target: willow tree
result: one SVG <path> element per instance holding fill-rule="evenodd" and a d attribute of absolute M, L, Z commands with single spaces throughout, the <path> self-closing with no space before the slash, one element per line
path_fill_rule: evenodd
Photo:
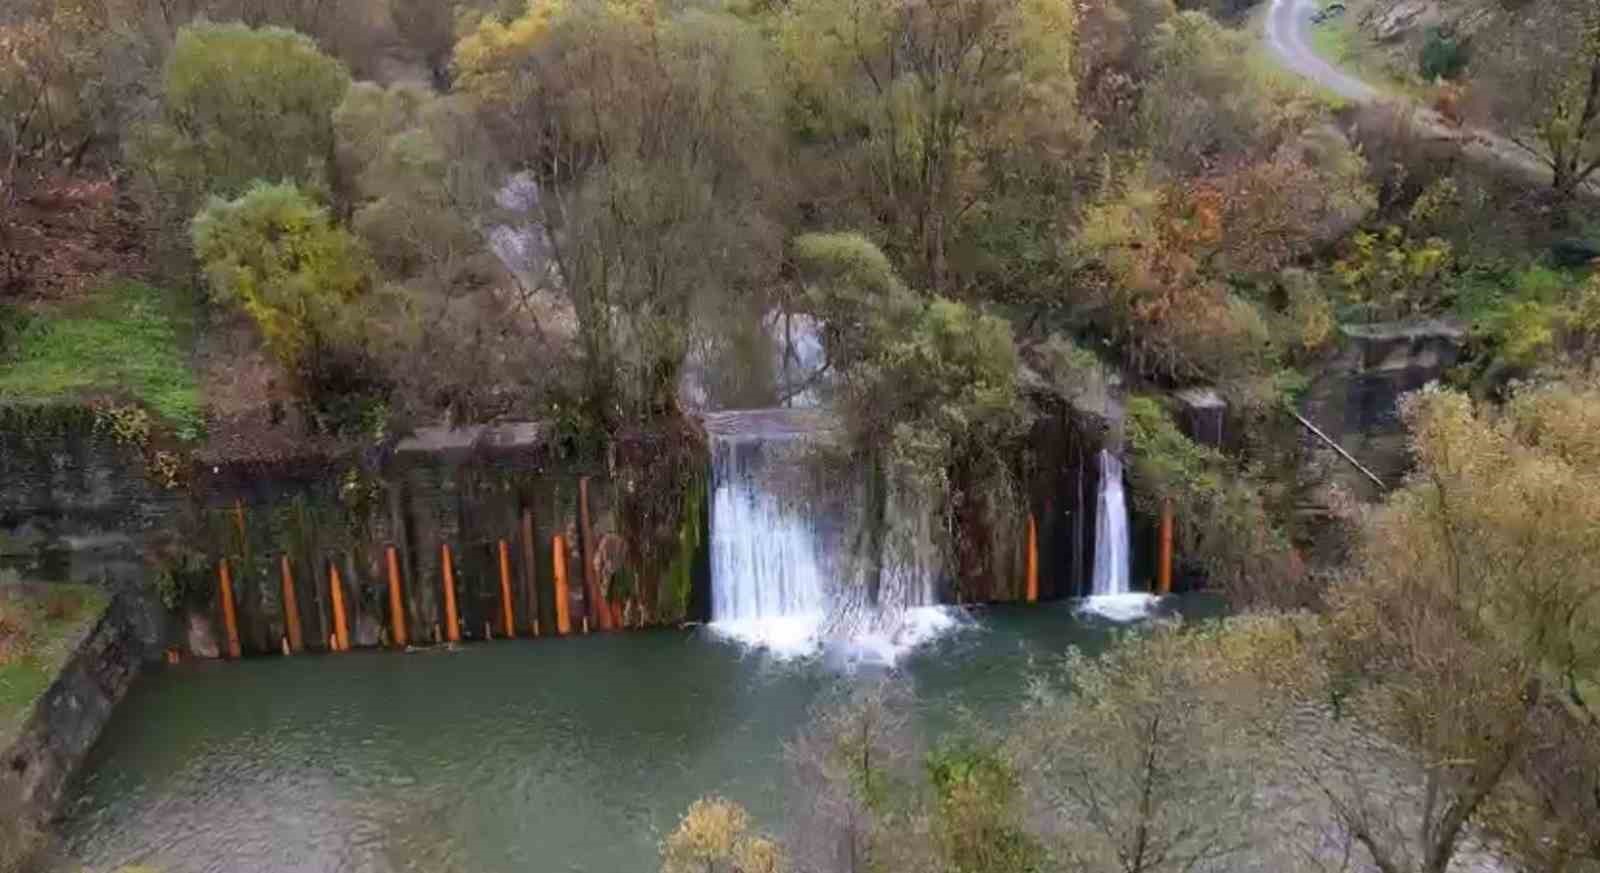
<path fill-rule="evenodd" d="M 212 295 L 218 302 L 239 307 L 258 325 L 270 351 L 296 379 L 303 394 L 314 402 L 322 401 L 361 376 L 347 369 L 351 339 L 358 335 L 353 305 L 370 288 L 371 259 L 359 240 L 333 222 L 327 211 L 294 185 L 258 183 L 233 201 L 215 197 L 192 223 L 192 242 Z"/>
<path fill-rule="evenodd" d="M 1045 837 L 1067 869 L 1098 873 L 1154 873 L 1229 868 L 1245 853 L 1269 849 L 1267 803 L 1273 763 L 1259 751 L 1287 725 L 1274 688 L 1285 678 L 1284 666 L 1299 661 L 1306 620 L 1254 614 L 1189 629 L 1167 621 L 1128 636 L 1095 658 L 1073 649 L 1062 664 L 1061 679 L 1041 679 L 1013 732 L 1015 752 Z M 1280 799 L 1275 815 L 1286 812 Z"/>
<path fill-rule="evenodd" d="M 1537 3 L 1489 7 L 1497 20 L 1478 41 L 1485 49 L 1476 53 L 1468 68 L 1474 88 L 1474 102 L 1482 106 L 1488 119 L 1551 171 L 1552 189 L 1559 198 L 1569 199 L 1600 170 L 1600 8 L 1587 0 L 1543 0 Z"/>
<path fill-rule="evenodd" d="M 755 28 L 725 13 L 695 9 L 670 12 L 653 4 L 577 0 L 534 4 L 514 21 L 485 20 L 457 46 L 455 64 L 459 89 L 478 100 L 515 164 L 529 172 L 538 189 L 528 209 L 547 242 L 554 268 L 550 290 L 571 300 L 586 367 L 588 405 L 592 421 L 606 427 L 672 407 L 697 295 L 710 294 L 736 299 L 763 285 L 778 262 L 780 239 L 771 220 L 776 119 L 764 43 Z"/>
<path fill-rule="evenodd" d="M 1074 4 L 1060 0 L 911 0 L 800 0 L 785 8 L 779 30 L 789 94 L 791 126 L 802 142 L 814 143 L 822 162 L 839 164 L 844 196 L 865 201 L 865 216 L 879 227 L 889 253 L 915 282 L 941 294 L 959 290 L 961 272 L 952 262 L 958 247 L 982 244 L 985 221 L 1006 198 L 1048 188 L 1081 137 L 1075 114 L 1075 82 L 1072 71 L 1077 21 Z M 840 212 L 850 214 L 852 203 L 835 203 Z"/>
<path fill-rule="evenodd" d="M 331 115 L 351 83 L 344 65 L 322 53 L 308 36 L 272 26 L 256 30 L 239 23 L 217 24 L 202 22 L 181 29 L 161 79 L 159 106 L 152 117 L 133 127 L 127 143 L 128 159 L 136 174 L 137 187 L 156 217 L 158 236 L 169 243 L 211 196 L 238 197 L 256 180 L 289 181 L 316 189 L 327 187 L 334 140 Z"/>
<path fill-rule="evenodd" d="M 1524 860 L 1544 857 L 1555 871 L 1596 854 L 1600 804 L 1592 774 L 1595 731 L 1600 723 L 1600 579 L 1592 570 L 1600 556 L 1600 385 L 1582 377 L 1574 382 L 1523 390 L 1502 410 L 1479 407 L 1462 394 L 1431 388 L 1407 402 L 1404 414 L 1412 432 L 1418 469 L 1371 520 L 1356 577 L 1332 590 L 1332 706 L 1321 735 L 1295 755 L 1337 821 L 1384 873 L 1443 873 L 1469 844 L 1475 822 L 1485 822 Z"/>
<path fill-rule="evenodd" d="M 1026 421 L 1018 385 L 1018 358 L 1009 323 L 975 306 L 911 291 L 899 278 L 884 252 L 859 234 L 807 234 L 794 239 L 791 257 L 809 305 L 822 319 L 830 363 L 836 371 L 835 399 L 847 422 L 849 444 L 868 473 L 862 542 L 857 553 L 865 559 L 866 583 L 861 589 L 870 602 L 879 602 L 888 568 L 924 565 L 954 557 L 960 565 L 961 595 L 984 600 L 994 595 L 986 558 L 993 548 L 992 532 L 1021 529 L 1014 516 L 1016 486 L 1005 452 Z M 936 550 L 938 555 L 921 557 L 918 552 Z"/>

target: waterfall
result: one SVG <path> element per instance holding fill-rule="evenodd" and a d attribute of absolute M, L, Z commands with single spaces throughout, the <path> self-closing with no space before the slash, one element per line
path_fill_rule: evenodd
<path fill-rule="evenodd" d="M 783 458 L 804 436 L 786 432 L 741 432 L 712 434 L 713 472 L 711 559 L 713 624 L 728 634 L 752 642 L 766 642 L 782 649 L 804 646 L 822 622 L 826 606 L 822 571 L 819 565 L 815 516 L 806 513 L 797 495 L 782 495 L 768 467 Z"/>
<path fill-rule="evenodd" d="M 1099 453 L 1100 485 L 1097 506 L 1092 596 L 1098 597 L 1128 594 L 1129 589 L 1128 576 L 1129 547 L 1127 514 L 1123 485 L 1123 475 L 1121 461 L 1111 451 L 1103 450 Z"/>
<path fill-rule="evenodd" d="M 892 662 L 901 654 L 958 623 L 935 603 L 929 529 L 921 506 L 892 490 L 890 499 L 891 529 L 886 536 L 881 592 L 875 602 L 869 602 L 850 556 L 860 494 L 847 475 L 835 470 L 819 473 L 807 451 L 826 435 L 832 423 L 824 411 L 801 409 L 767 409 L 720 412 L 704 416 L 712 454 L 711 543 L 712 631 L 721 636 L 764 648 L 781 657 L 830 652 L 848 660 Z"/>
<path fill-rule="evenodd" d="M 1099 454 L 1100 482 L 1097 506 L 1094 560 L 1091 595 L 1083 604 L 1083 610 L 1117 621 L 1131 621 L 1145 616 L 1157 599 L 1147 593 L 1130 592 L 1128 518 L 1124 490 L 1122 464 L 1115 454 L 1103 449 Z"/>

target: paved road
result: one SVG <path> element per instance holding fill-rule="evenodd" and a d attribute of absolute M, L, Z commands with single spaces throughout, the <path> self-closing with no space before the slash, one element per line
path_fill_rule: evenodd
<path fill-rule="evenodd" d="M 1273 0 L 1266 23 L 1265 38 L 1269 47 L 1284 65 L 1346 99 L 1358 102 L 1377 101 L 1381 96 L 1376 89 L 1338 69 L 1315 53 L 1311 46 L 1311 16 L 1320 8 L 1320 4 L 1309 0 Z"/>
<path fill-rule="evenodd" d="M 1357 103 L 1400 102 L 1406 98 L 1387 94 L 1339 69 L 1318 55 L 1311 46 L 1312 15 L 1323 5 L 1315 0 L 1272 0 L 1264 30 L 1264 42 L 1283 65 L 1349 101 Z M 1453 125 L 1431 108 L 1414 104 L 1409 107 L 1411 124 L 1421 137 L 1456 142 L 1466 158 L 1499 166 L 1537 185 L 1550 185 L 1551 170 L 1540 160 L 1505 137 L 1484 129 Z M 1582 192 L 1591 198 L 1600 197 L 1600 178 L 1592 179 Z"/>

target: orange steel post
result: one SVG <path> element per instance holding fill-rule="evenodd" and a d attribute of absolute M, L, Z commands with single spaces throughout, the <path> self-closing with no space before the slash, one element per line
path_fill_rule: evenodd
<path fill-rule="evenodd" d="M 534 537 L 532 510 L 524 509 L 521 518 L 521 532 L 523 551 L 523 560 L 526 590 L 529 604 L 530 633 L 534 636 L 539 636 L 539 605 L 537 591 L 536 556 L 536 545 Z"/>
<path fill-rule="evenodd" d="M 223 558 L 219 563 L 219 595 L 222 605 L 228 657 L 236 659 L 242 655 L 233 594 L 231 575 L 227 559 Z"/>
<path fill-rule="evenodd" d="M 1038 602 L 1039 593 L 1037 526 L 1035 516 L 1030 512 L 1027 522 L 1026 588 L 1026 600 L 1030 603 Z"/>
<path fill-rule="evenodd" d="M 391 635 L 396 647 L 405 648 L 408 643 L 407 625 L 402 596 L 397 548 L 391 545 L 386 547 L 386 561 L 388 578 L 389 603 L 391 618 Z"/>
<path fill-rule="evenodd" d="M 566 545 L 563 537 L 558 534 L 553 537 L 552 544 L 556 622 L 558 635 L 570 634 L 569 598 L 566 559 Z"/>
<path fill-rule="evenodd" d="M 1174 510 L 1172 501 L 1169 496 L 1163 500 L 1160 527 L 1159 555 L 1157 589 L 1160 595 L 1170 594 L 1172 582 Z"/>
<path fill-rule="evenodd" d="M 445 630 L 446 638 L 449 642 L 460 642 L 460 631 L 455 592 L 455 579 L 450 548 L 448 544 L 441 545 L 446 626 Z"/>
<path fill-rule="evenodd" d="M 511 590 L 511 579 L 509 559 L 509 545 L 506 540 L 502 539 L 498 541 L 498 552 L 500 575 L 503 627 L 503 631 L 506 638 L 515 638 L 515 631 L 514 614 Z"/>
<path fill-rule="evenodd" d="M 280 561 L 282 588 L 282 599 L 289 653 L 297 653 L 303 651 L 304 643 L 297 598 L 290 560 L 287 555 L 282 555 Z"/>
<path fill-rule="evenodd" d="M 600 590 L 596 562 L 597 546 L 592 529 L 589 495 L 589 477 L 585 476 L 579 479 L 579 508 L 581 555 L 587 615 L 600 631 L 608 631 L 613 629 L 609 605 L 605 602 Z"/>
<path fill-rule="evenodd" d="M 341 652 L 348 651 L 350 647 L 349 636 L 341 579 L 337 566 L 330 562 L 329 571 L 330 599 L 334 615 L 334 630 L 333 645 L 334 651 Z"/>

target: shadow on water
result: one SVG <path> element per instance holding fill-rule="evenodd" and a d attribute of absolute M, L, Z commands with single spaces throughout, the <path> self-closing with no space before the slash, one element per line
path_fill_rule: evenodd
<path fill-rule="evenodd" d="M 802 724 L 813 699 L 838 676 L 817 660 L 781 662 L 696 631 L 664 631 L 577 639 L 468 646 L 458 653 L 362 653 L 185 665 L 153 672 L 134 687 L 93 755 L 64 828 L 62 869 L 143 864 L 171 873 L 191 871 L 645 871 L 655 869 L 656 844 L 692 799 L 712 791 L 737 799 L 768 827 L 781 818 L 781 744 Z M 972 626 L 929 643 L 900 664 L 916 684 L 930 733 L 948 729 L 957 710 L 999 719 L 1019 703 L 1032 666 L 1044 666 L 1071 645 L 1102 649 L 1116 629 L 1109 621 L 1075 615 L 1071 603 L 978 610 Z M 1179 606 L 1188 617 L 1218 614 L 1219 604 L 1188 597 Z"/>

